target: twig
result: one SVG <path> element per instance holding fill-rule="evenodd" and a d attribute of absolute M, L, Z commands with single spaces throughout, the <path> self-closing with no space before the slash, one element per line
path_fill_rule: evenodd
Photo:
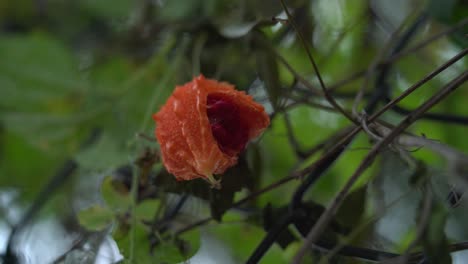
<path fill-rule="evenodd" d="M 295 216 L 291 211 L 290 213 L 282 217 L 282 219 L 276 223 L 274 227 L 269 231 L 265 237 L 257 247 L 253 253 L 246 262 L 246 264 L 257 264 L 266 252 L 276 240 L 281 233 L 293 220 Z"/>
<path fill-rule="evenodd" d="M 390 36 L 389 40 L 379 52 L 375 59 L 372 62 L 370 66 L 367 70 L 361 87 L 356 96 L 353 104 L 352 111 L 353 115 L 357 118 L 359 117 L 358 111 L 358 107 L 363 97 L 365 91 L 367 90 L 369 82 L 376 71 L 380 61 L 384 60 L 383 59 L 390 49 L 393 44 L 394 46 L 394 40 L 397 36 L 403 29 L 403 28 L 407 23 L 411 16 L 408 16 L 400 25 Z M 408 34 L 403 34 L 403 36 L 399 43 L 406 41 Z M 379 89 L 380 87 L 376 85 L 374 89 Z M 375 94 L 371 94 L 371 100 L 374 95 Z M 413 32 L 413 29 L 408 31 Z M 410 29 L 414 28 L 415 23 L 412 28 Z"/>
<path fill-rule="evenodd" d="M 413 85 L 404 92 L 399 96 L 387 104 L 381 109 L 371 116 L 368 120 L 368 122 L 373 122 L 381 115 L 396 104 L 427 82 L 433 78 L 438 74 L 449 67 L 451 65 L 465 56 L 468 51 L 468 49 L 466 49 L 461 52 L 432 72 Z M 334 146 L 326 156 L 334 154 L 332 153 L 338 150 L 347 144 L 347 142 L 353 138 L 362 128 L 361 126 L 357 126 L 339 141 Z M 316 163 L 320 162 L 320 160 L 315 163 L 305 168 L 296 174 L 299 177 L 303 176 L 310 173 L 314 171 L 317 165 Z M 325 159 L 326 157 L 321 158 Z"/>
<path fill-rule="evenodd" d="M 89 238 L 91 236 L 88 234 L 86 235 L 80 235 L 72 244 L 69 249 L 59 256 L 53 261 L 50 262 L 53 264 L 58 264 L 64 262 L 68 254 L 82 246 Z"/>
<path fill-rule="evenodd" d="M 286 177 L 279 180 L 275 182 L 260 190 L 259 190 L 236 202 L 231 205 L 231 208 L 234 208 L 243 204 L 267 192 L 277 188 L 288 182 L 298 178 L 294 175 L 290 176 Z M 195 228 L 205 224 L 214 219 L 210 215 L 210 217 L 205 218 L 191 224 L 175 232 L 176 236 L 191 230 Z"/>
<path fill-rule="evenodd" d="M 425 113 L 421 118 L 439 122 L 453 124 L 464 125 L 468 125 L 468 116 L 462 116 L 454 115 L 439 113 Z M 412 112 L 412 110 L 407 109 L 397 105 L 395 105 L 391 110 L 397 112 L 395 113 L 406 115 Z M 390 100 L 389 96 L 385 99 L 390 102 Z"/>
<path fill-rule="evenodd" d="M 302 35 L 288 9 L 284 2 L 284 0 L 280 0 L 282 6 L 288 18 L 288 20 L 295 29 L 300 41 L 303 46 L 316 74 L 318 79 L 324 95 L 328 102 L 344 116 L 357 125 L 358 123 L 356 120 L 337 103 L 327 90 L 327 89 L 319 71 L 319 70 L 311 53 L 309 50 L 307 43 Z"/>
<path fill-rule="evenodd" d="M 307 175 L 303 173 L 306 172 L 309 174 L 299 187 L 295 191 L 291 200 L 290 207 L 291 211 L 301 207 L 304 194 L 316 181 L 336 160 L 342 154 L 346 147 L 352 140 L 354 136 L 348 136 L 344 142 L 343 139 L 340 143 L 340 147 L 336 147 L 336 145 L 325 155 L 305 170 L 300 172 L 295 176 Z M 352 128 L 348 128 L 345 130 L 349 130 Z"/>
<path fill-rule="evenodd" d="M 369 16 L 369 13 L 365 12 L 363 14 L 349 25 L 342 29 L 340 29 L 340 31 L 337 36 L 335 41 L 329 46 L 328 51 L 326 51 L 324 55 L 319 59 L 318 63 L 322 68 L 328 62 L 331 60 L 328 60 L 337 49 L 338 47 L 346 36 L 348 34 L 353 30 L 360 24 L 366 22 L 366 18 L 370 17 Z"/>
<path fill-rule="evenodd" d="M 328 161 L 333 160 L 337 158 L 336 154 L 344 149 L 344 148 L 363 127 L 358 126 L 353 129 L 336 144 L 331 149 L 324 157 L 310 166 L 296 173 L 297 178 L 310 173 L 309 177 L 300 185 L 293 196 L 291 204 L 292 209 L 299 207 L 302 197 L 307 190 L 317 179 L 322 171 L 318 168 Z M 370 117 L 368 121 L 373 122 L 382 114 L 387 110 L 410 94 L 418 88 L 457 61 L 462 58 L 468 49 L 456 55 L 456 56 L 435 70 L 412 86 L 403 93 Z"/>
<path fill-rule="evenodd" d="M 411 135 L 405 135 L 401 135 L 394 141 L 399 145 L 409 148 L 411 147 L 415 147 L 419 148 L 424 147 L 429 149 L 437 153 L 449 161 L 454 162 L 458 160 L 463 160 L 468 161 L 468 155 L 462 152 L 451 147 L 433 140 L 423 137 Z M 383 135 L 387 135 L 391 133 L 391 129 L 386 127 L 375 124 L 374 126 L 377 131 Z"/>
<path fill-rule="evenodd" d="M 271 48 L 271 51 L 275 54 L 277 58 L 286 68 L 294 77 L 296 79 L 306 87 L 307 87 L 309 92 L 315 95 L 323 95 L 323 92 L 315 87 L 293 68 L 284 57 L 280 54 L 275 49 Z"/>
<path fill-rule="evenodd" d="M 417 82 L 409 88 L 402 93 L 401 95 L 389 102 L 383 107 L 378 111 L 370 117 L 369 121 L 374 121 L 376 117 L 380 116 L 382 114 L 388 110 L 392 108 L 398 103 L 425 83 L 430 80 L 459 60 L 468 54 L 468 48 L 466 48 L 445 63 Z"/>
<path fill-rule="evenodd" d="M 392 68 L 393 64 L 391 63 L 387 63 L 381 67 L 377 78 L 375 82 L 375 90 L 373 94 L 369 100 L 365 108 L 367 113 L 373 113 L 379 102 L 384 101 L 386 97 L 390 92 L 390 86 L 387 81 L 388 76 Z M 418 29 L 425 23 L 427 19 L 427 15 L 423 12 L 418 18 L 401 37 L 395 45 L 392 50 L 389 56 L 390 58 L 394 55 L 402 51 L 409 42 L 415 35 Z"/>
<path fill-rule="evenodd" d="M 257 263 L 276 240 L 279 235 L 288 225 L 292 223 L 297 216 L 304 214 L 302 207 L 302 198 L 305 191 L 334 163 L 344 150 L 344 149 L 336 149 L 331 155 L 327 155 L 315 163 L 314 169 L 296 190 L 290 204 L 288 213 L 278 222 L 275 225 L 266 235 L 249 258 L 247 262 L 249 264 Z"/>
<path fill-rule="evenodd" d="M 388 252 L 350 246 L 346 246 L 341 249 L 340 254 L 345 256 L 356 257 L 370 261 L 379 262 L 380 264 L 382 259 L 395 258 L 400 256 L 397 254 Z M 416 252 L 409 254 L 407 259 L 409 263 L 420 263 L 425 260 L 424 256 L 424 252 Z M 468 241 L 456 243 L 449 245 L 449 251 L 454 252 L 466 250 L 468 249 Z"/>
<path fill-rule="evenodd" d="M 286 111 L 284 111 L 283 114 L 285 125 L 287 132 L 287 136 L 288 140 L 292 147 L 296 156 L 302 159 L 304 158 L 304 156 L 298 141 L 296 139 L 289 115 L 290 114 Z"/>
<path fill-rule="evenodd" d="M 435 34 L 432 36 L 411 47 L 392 56 L 386 60 L 382 61 L 378 64 L 378 68 L 382 67 L 388 63 L 392 63 L 397 60 L 407 55 L 411 54 L 420 49 L 430 44 L 434 41 L 444 36 L 452 33 L 462 28 L 468 24 L 468 18 L 461 21 L 453 26 L 447 29 Z M 333 91 L 342 86 L 348 83 L 363 77 L 367 70 L 361 70 L 333 84 L 328 87 L 328 91 Z"/>
<path fill-rule="evenodd" d="M 163 218 L 159 220 L 157 219 L 159 215 L 160 214 L 156 214 L 152 224 L 151 225 L 151 234 L 158 231 L 161 232 L 165 231 L 168 223 L 178 214 L 183 207 L 183 206 L 186 202 L 188 200 L 189 196 L 188 194 L 183 194 L 179 199 L 175 207 L 171 208 L 171 210 L 167 212 Z"/>
<path fill-rule="evenodd" d="M 342 129 L 332 135 L 322 142 L 307 150 L 303 153 L 308 157 L 312 156 L 314 154 L 321 149 L 328 145 L 331 145 L 339 139 L 348 134 L 351 130 L 350 128 L 344 128 L 346 129 Z"/>
<path fill-rule="evenodd" d="M 336 196 L 307 235 L 303 245 L 293 259 L 293 263 L 299 264 L 310 247 L 318 238 L 323 231 L 325 227 L 331 219 L 344 199 L 346 195 L 362 173 L 369 167 L 382 148 L 387 145 L 397 136 L 401 133 L 413 123 L 424 113 L 438 103 L 455 90 L 468 79 L 468 72 L 464 72 L 448 84 L 414 111 L 413 113 L 408 116 L 387 136 L 373 146 L 354 173 L 349 179 L 345 185 Z"/>
<path fill-rule="evenodd" d="M 203 225 L 209 222 L 214 219 L 212 217 L 208 217 L 203 219 L 202 219 L 191 224 L 175 232 L 175 236 L 178 236 L 193 229 Z"/>

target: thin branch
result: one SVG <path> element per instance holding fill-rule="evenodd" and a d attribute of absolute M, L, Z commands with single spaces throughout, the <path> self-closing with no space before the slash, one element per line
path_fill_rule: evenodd
<path fill-rule="evenodd" d="M 254 199 L 259 196 L 267 192 L 277 188 L 295 179 L 297 179 L 297 176 L 293 175 L 289 175 L 291 176 L 285 177 L 273 183 L 262 189 L 252 193 L 246 197 L 232 204 L 230 208 L 234 208 L 239 206 L 249 201 Z M 176 236 L 180 235 L 193 229 L 203 225 L 214 219 L 210 215 L 210 217 L 205 218 L 191 224 L 175 232 Z"/>
<path fill-rule="evenodd" d="M 369 118 L 367 122 L 372 122 L 376 120 L 381 115 L 413 92 L 424 84 L 429 81 L 437 75 L 462 58 L 468 53 L 468 48 L 458 54 L 448 61 L 413 85 L 404 92 L 399 96 L 387 104 Z M 332 153 L 338 149 L 343 148 L 349 140 L 353 138 L 362 128 L 361 126 L 357 126 L 350 132 L 334 145 L 334 146 L 327 155 L 332 155 Z M 296 173 L 297 177 L 301 177 L 310 173 L 315 170 L 316 165 L 315 163 L 311 165 Z"/>
<path fill-rule="evenodd" d="M 289 63 L 279 52 L 272 48 L 272 52 L 276 55 L 276 57 L 286 68 L 294 77 L 297 80 L 310 90 L 309 91 L 309 92 L 315 95 L 323 95 L 323 92 L 315 87 L 293 68 Z"/>
<path fill-rule="evenodd" d="M 331 204 L 327 208 L 307 235 L 303 245 L 293 259 L 293 263 L 299 264 L 311 245 L 315 242 L 338 209 L 347 194 L 359 177 L 372 163 L 376 156 L 382 149 L 384 147 L 390 143 L 401 133 L 412 124 L 419 119 L 420 116 L 442 100 L 452 92 L 455 90 L 468 79 L 468 72 L 464 72 L 448 84 L 414 111 L 413 113 L 408 116 L 387 136 L 373 146 L 354 173 L 333 200 Z"/>
<path fill-rule="evenodd" d="M 288 225 L 292 222 L 294 218 L 294 214 L 290 212 L 290 213 L 282 217 L 275 225 L 266 235 L 259 245 L 257 247 L 253 253 L 246 262 L 246 264 L 254 264 L 258 263 L 263 256 L 276 240 L 283 230 L 287 228 Z"/>
<path fill-rule="evenodd" d="M 263 194 L 279 187 L 286 183 L 299 178 L 297 174 L 293 173 L 293 174 L 283 178 L 257 191 L 250 194 L 244 198 L 232 204 L 230 208 L 234 208 L 254 199 Z M 309 156 L 315 153 L 317 150 L 322 148 L 337 138 L 341 135 L 347 134 L 349 132 L 349 128 L 339 131 L 338 133 L 334 134 L 323 142 L 318 144 L 313 148 L 307 152 Z M 212 216 L 205 218 L 191 224 L 175 232 L 176 236 L 208 223 L 213 220 Z"/>
<path fill-rule="evenodd" d="M 283 0 L 280 0 L 283 9 L 287 15 L 288 20 L 295 29 L 300 41 L 303 46 L 316 74 L 325 97 L 331 105 L 339 111 L 343 115 L 355 124 L 359 124 L 354 118 L 339 105 L 329 93 L 322 78 L 318 68 L 314 59 L 303 36 L 295 22 Z"/>
<path fill-rule="evenodd" d="M 174 235 L 175 236 L 177 237 L 178 236 L 193 229 L 206 224 L 212 220 L 214 219 L 212 217 L 208 217 L 203 219 L 202 219 L 195 222 L 189 225 L 188 225 L 181 229 L 176 231 Z"/>
<path fill-rule="evenodd" d="M 337 36 L 335 41 L 329 46 L 328 51 L 326 51 L 324 55 L 319 59 L 318 64 L 319 65 L 323 67 L 327 63 L 329 62 L 328 58 L 330 58 L 334 52 L 338 49 L 338 46 L 342 43 L 348 33 L 349 34 L 353 30 L 360 24 L 366 22 L 366 18 L 367 18 L 371 15 L 365 11 L 363 14 L 349 25 L 346 26 L 346 28 L 340 29 L 340 31 Z"/>
<path fill-rule="evenodd" d="M 355 257 L 363 259 L 369 261 L 383 263 L 380 261 L 387 259 L 398 258 L 400 255 L 394 253 L 376 250 L 351 246 L 345 246 L 338 252 L 344 256 Z M 468 242 L 467 241 L 456 243 L 449 245 L 449 251 L 453 253 L 454 252 L 468 250 Z M 417 252 L 409 254 L 407 259 L 409 263 L 419 263 L 424 260 L 424 252 Z"/>
<path fill-rule="evenodd" d="M 308 157 L 312 156 L 314 154 L 321 149 L 325 148 L 326 146 L 331 145 L 339 139 L 348 134 L 351 130 L 350 128 L 347 128 L 340 130 L 332 135 L 322 142 L 307 150 L 303 153 Z"/>
<path fill-rule="evenodd" d="M 370 121 L 372 121 L 375 119 L 372 117 L 377 117 L 393 107 L 402 100 L 421 86 L 428 81 L 432 79 L 440 73 L 461 59 L 468 54 L 468 48 L 466 48 L 439 67 L 435 70 L 417 82 L 409 88 L 402 93 L 401 95 L 389 102 L 381 109 L 371 116 Z"/>
<path fill-rule="evenodd" d="M 458 54 L 453 58 L 435 70 L 408 89 L 398 97 L 391 102 L 390 102 L 379 111 L 370 117 L 369 120 L 371 122 L 375 120 L 388 109 L 390 109 L 393 105 L 397 103 L 403 99 L 425 83 L 430 80 L 438 74 L 463 57 L 468 50 L 465 50 Z M 339 142 L 335 146 L 330 152 L 332 153 L 337 150 L 343 147 L 346 143 L 348 141 L 362 129 L 361 127 L 356 127 L 346 136 Z M 314 171 L 318 165 L 319 161 L 310 166 L 298 173 L 298 176 L 303 175 Z M 294 195 L 292 204 L 298 203 L 298 200 L 300 200 L 300 194 L 305 192 L 305 190 L 301 190 L 299 193 Z M 311 178 L 311 182 L 315 181 Z M 310 187 L 311 184 L 307 185 Z"/>
<path fill-rule="evenodd" d="M 338 157 L 337 154 L 341 153 L 344 149 L 344 148 L 363 127 L 356 127 L 329 150 L 329 152 L 317 162 L 295 174 L 297 177 L 301 177 L 310 173 L 310 174 L 302 184 L 298 188 L 292 197 L 291 206 L 291 210 L 293 210 L 300 207 L 301 201 L 304 194 L 318 178 L 327 166 L 330 166 L 333 161 Z M 390 102 L 379 111 L 370 117 L 368 121 L 371 122 L 375 121 L 380 115 L 407 96 L 428 81 L 444 70 L 452 64 L 463 57 L 462 54 L 465 52 L 462 52 L 437 69 L 432 72 L 421 80 L 408 89 L 398 97 L 391 102 Z"/>
<path fill-rule="evenodd" d="M 468 155 L 460 151 L 449 146 L 427 138 L 413 135 L 404 134 L 395 139 L 396 144 L 400 145 L 407 148 L 414 147 L 419 148 L 424 147 L 431 150 L 436 153 L 440 155 L 450 162 L 463 161 L 465 162 L 468 161 Z M 381 134 L 385 136 L 391 133 L 391 129 L 377 124 L 373 124 L 374 128 Z"/>
<path fill-rule="evenodd" d="M 53 264 L 58 264 L 64 262 L 68 254 L 77 249 L 83 246 L 84 242 L 85 244 L 87 239 L 88 240 L 90 236 L 89 234 L 85 235 L 81 235 L 76 239 L 73 242 L 69 249 L 59 256 L 53 261 L 50 262 Z"/>
<path fill-rule="evenodd" d="M 189 196 L 188 194 L 183 194 L 179 199 L 175 207 L 171 208 L 171 210 L 167 212 L 166 213 L 164 217 L 161 218 L 163 219 L 158 219 L 159 217 L 159 209 L 155 215 L 154 219 L 151 224 L 151 230 L 150 234 L 160 233 L 166 231 L 167 227 L 171 220 L 173 220 L 177 215 L 183 207 L 183 206 L 186 202 L 188 200 Z M 160 206 L 158 209 L 161 208 Z"/>
<path fill-rule="evenodd" d="M 425 113 L 421 118 L 434 121 L 445 123 L 463 125 L 468 125 L 468 116 L 461 116 L 448 114 L 438 113 Z M 395 105 L 391 110 L 397 112 L 395 113 L 406 115 L 412 112 L 412 110 L 407 109 L 397 105 Z M 386 101 L 390 101 L 390 97 L 386 97 Z"/>
<path fill-rule="evenodd" d="M 287 133 L 287 137 L 289 142 L 293 149 L 296 156 L 302 159 L 305 158 L 302 151 L 299 143 L 296 139 L 290 118 L 289 117 L 289 113 L 285 111 L 284 110 L 283 114 L 285 125 Z"/>
<path fill-rule="evenodd" d="M 336 147 L 336 145 L 330 150 L 322 157 L 311 166 L 297 174 L 298 177 L 305 175 L 307 175 L 303 172 L 307 172 L 308 176 L 306 178 L 296 190 L 291 200 L 290 207 L 291 211 L 301 207 L 303 197 L 305 193 L 318 179 L 339 157 L 344 151 L 346 147 L 352 140 L 353 136 L 346 137 L 346 141 L 342 140 L 339 146 L 341 147 Z M 347 131 L 351 130 L 351 128 L 346 128 Z"/>
<path fill-rule="evenodd" d="M 382 61 L 386 54 L 388 53 L 392 46 L 400 47 L 403 48 L 403 44 L 402 46 L 401 43 L 407 43 L 409 37 L 414 33 L 416 28 L 420 25 L 421 19 L 418 19 L 403 36 L 399 39 L 397 39 L 398 34 L 401 32 L 412 16 L 408 16 L 400 25 L 390 36 L 389 40 L 380 51 L 367 70 L 361 87 L 357 94 L 353 104 L 352 111 L 354 116 L 357 117 L 359 116 L 358 111 L 358 107 L 363 97 L 364 93 L 367 89 L 370 81 L 376 71 L 380 61 Z M 371 94 L 370 100 L 372 101 L 375 96 L 375 93 L 378 92 L 381 87 L 376 84 L 374 93 Z M 396 48 L 390 53 L 394 55 Z M 385 67 L 381 71 L 381 72 L 385 71 Z M 397 42 L 396 44 L 393 42 Z"/>
<path fill-rule="evenodd" d="M 287 226 L 293 222 L 296 217 L 304 214 L 304 211 L 302 209 L 302 198 L 304 193 L 309 187 L 312 184 L 332 165 L 341 154 L 344 149 L 337 149 L 332 155 L 328 155 L 323 158 L 315 163 L 315 169 L 301 184 L 296 190 L 293 196 L 289 209 L 288 213 L 278 221 L 272 229 L 268 231 L 267 235 L 263 239 L 253 253 L 249 258 L 247 262 L 249 264 L 257 263 L 276 240 L 280 234 Z"/>
<path fill-rule="evenodd" d="M 417 51 L 432 43 L 436 40 L 447 35 L 457 31 L 463 28 L 468 24 L 468 18 L 461 21 L 453 26 L 447 29 L 435 34 L 432 36 L 409 48 L 402 51 L 379 63 L 377 67 L 379 68 L 384 66 L 387 64 L 392 63 L 401 58 Z M 328 91 L 333 91 L 342 86 L 365 76 L 367 71 L 368 70 L 364 69 L 353 74 L 333 84 L 328 87 Z"/>
<path fill-rule="evenodd" d="M 373 94 L 369 100 L 365 109 L 367 113 L 373 113 L 379 102 L 384 101 L 386 97 L 390 92 L 390 86 L 387 81 L 388 77 L 393 65 L 392 63 L 387 63 L 381 67 L 377 78 L 375 82 L 375 90 Z M 408 29 L 401 37 L 395 45 L 392 50 L 389 56 L 390 58 L 394 55 L 402 51 L 409 42 L 415 35 L 417 31 L 427 20 L 427 13 L 422 13 L 418 18 Z"/>

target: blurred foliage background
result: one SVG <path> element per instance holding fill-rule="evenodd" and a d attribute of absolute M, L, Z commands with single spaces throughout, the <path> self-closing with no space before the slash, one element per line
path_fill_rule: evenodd
<path fill-rule="evenodd" d="M 319 82 L 297 32 L 303 36 L 331 93 L 346 110 L 351 111 L 357 91 L 366 88 L 360 110 L 385 81 L 389 97 L 395 97 L 467 47 L 467 29 L 468 5 L 462 0 L 397 0 L 296 0 L 286 1 L 297 25 L 288 23 L 280 1 L 262 0 L 250 1 L 84 0 L 74 1 L 42 0 L 0 0 L 0 249 L 4 263 L 176 263 L 192 258 L 191 263 L 244 263 L 290 203 L 291 196 L 302 180 L 288 181 L 279 187 L 239 204 L 235 202 L 312 164 L 340 137 L 332 136 L 351 124 L 346 118 L 332 110 L 320 90 Z M 458 189 L 451 194 L 462 194 L 465 187 L 450 175 L 467 174 L 466 163 L 454 161 L 429 148 L 418 148 L 401 151 L 386 149 L 359 180 L 335 219 L 340 228 L 325 232 L 331 241 L 401 254 L 407 250 L 429 252 L 430 263 L 467 263 L 468 255 L 464 252 L 449 254 L 450 244 L 468 240 L 468 204 L 465 199 L 446 198 L 454 184 Z M 158 148 L 153 135 L 155 125 L 151 117 L 175 88 L 201 73 L 207 77 L 229 82 L 253 95 L 272 115 L 272 125 L 261 138 L 249 145 L 239 164 L 224 175 L 222 191 L 212 190 L 203 182 L 177 183 L 165 172 L 155 154 Z M 457 118 L 424 118 L 411 127 L 411 133 L 440 143 L 454 151 L 468 154 L 468 88 L 466 84 L 430 111 Z M 346 181 L 374 143 L 365 132 L 355 138 L 346 151 L 305 195 L 314 215 L 304 221 L 306 231 Z M 464 57 L 402 101 L 399 106 L 411 111 L 468 68 L 468 60 Z M 296 226 L 287 233 L 294 239 L 282 239 L 265 253 L 260 263 L 289 263 L 301 244 L 302 229 Z M 427 188 L 432 190 L 432 208 L 422 244 L 418 233 Z M 405 115 L 405 111 L 395 109 L 384 113 L 383 120 L 396 125 Z M 355 258 L 333 253 L 329 256 L 332 263 L 363 263 Z M 314 253 L 305 263 L 315 263 L 326 254 Z M 184 232 L 178 232 L 204 218 L 203 224 Z"/>

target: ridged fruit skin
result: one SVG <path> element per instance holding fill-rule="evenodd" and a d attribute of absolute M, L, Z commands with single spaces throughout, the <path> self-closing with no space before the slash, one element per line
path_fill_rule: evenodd
<path fill-rule="evenodd" d="M 160 145 L 163 163 L 167 170 L 175 176 L 177 180 L 191 180 L 197 178 L 204 178 L 211 182 L 214 180 L 213 175 L 222 174 L 230 167 L 234 166 L 237 162 L 240 150 L 223 152 L 212 133 L 210 121 L 207 114 L 207 96 L 225 98 L 234 104 L 238 110 L 239 121 L 242 128 L 247 130 L 248 140 L 258 137 L 270 123 L 269 117 L 265 111 L 263 106 L 254 101 L 251 96 L 242 91 L 235 90 L 234 86 L 229 83 L 208 79 L 201 75 L 182 86 L 177 86 L 167 101 L 153 117 L 156 123 L 155 135 Z"/>

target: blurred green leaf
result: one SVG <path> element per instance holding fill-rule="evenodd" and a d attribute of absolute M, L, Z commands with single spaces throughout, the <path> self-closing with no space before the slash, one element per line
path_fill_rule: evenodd
<path fill-rule="evenodd" d="M 26 25 L 33 20 L 32 17 L 34 14 L 34 6 L 32 2 L 27 0 L 6 0 L 0 2 L 0 23 L 10 20 L 16 21 L 19 23 Z"/>
<path fill-rule="evenodd" d="M 428 10 L 431 15 L 437 19 L 443 21 L 448 22 L 452 17 L 456 4 L 460 1 L 454 0 L 429 0 L 428 3 Z"/>
<path fill-rule="evenodd" d="M 94 205 L 82 210 L 78 214 L 78 220 L 81 226 L 91 231 L 98 231 L 102 230 L 110 225 L 114 219 L 114 215 L 112 211 L 107 208 L 100 205 Z"/>
<path fill-rule="evenodd" d="M 336 214 L 337 219 L 343 224 L 348 227 L 351 228 L 358 226 L 362 217 L 364 214 L 366 206 L 367 194 L 367 184 L 350 193 L 345 199 L 340 207 L 340 208 Z"/>
<path fill-rule="evenodd" d="M 436 203 L 433 207 L 428 222 L 428 227 L 425 233 L 423 241 L 424 251 L 429 262 L 430 263 L 445 263 L 449 264 L 453 262 L 450 254 L 449 243 L 445 234 L 445 226 L 446 228 L 448 214 L 446 209 L 440 204 Z"/>
<path fill-rule="evenodd" d="M 252 175 L 253 177 L 253 181 L 252 185 L 254 186 L 258 186 L 260 182 L 260 178 L 262 174 L 262 171 L 264 167 L 264 163 L 262 153 L 261 155 L 261 150 L 258 144 L 250 144 L 247 150 L 246 159 Z"/>
<path fill-rule="evenodd" d="M 288 175 L 293 167 L 297 159 L 287 139 L 284 119 L 281 115 L 277 115 L 271 122 L 272 123 L 270 127 L 264 134 L 261 139 L 260 144 L 261 153 L 263 160 L 263 170 L 262 176 L 260 179 L 261 186 L 265 186 Z M 289 184 L 260 196 L 258 200 L 258 206 L 263 207 L 269 203 L 271 203 L 276 206 L 282 205 L 286 202 L 284 198 L 284 193 L 290 193 L 294 190 L 295 186 L 294 184 Z"/>
<path fill-rule="evenodd" d="M 157 244 L 155 248 L 151 250 L 148 233 L 144 226 L 140 224 L 135 225 L 131 228 L 135 228 L 135 239 L 133 242 L 135 246 L 133 256 L 133 263 L 179 263 L 188 259 L 196 253 L 200 246 L 200 234 L 198 230 L 191 231 L 181 236 L 179 240 L 176 239 L 168 241 L 163 241 Z M 121 239 L 117 239 L 117 243 L 121 252 L 124 256 L 126 260 L 129 260 L 130 254 L 130 243 L 131 236 L 126 236 Z"/>
<path fill-rule="evenodd" d="M 118 185 L 114 184 L 113 180 L 111 176 L 106 176 L 101 185 L 101 193 L 103 198 L 106 203 L 113 211 L 124 212 L 130 208 L 131 202 L 131 196 L 126 190 L 122 190 Z"/>
<path fill-rule="evenodd" d="M 72 102 L 77 102 L 79 93 L 86 89 L 86 82 L 80 77 L 77 66 L 77 62 L 72 54 L 64 44 L 54 37 L 50 35 L 42 33 L 25 35 L 12 35 L 4 36 L 0 35 L 0 56 L 3 58 L 0 62 L 0 79 L 3 85 L 2 90 L 10 96 L 8 101 L 3 95 L 0 101 L 0 105 L 15 106 L 14 102 L 21 103 L 16 105 L 25 110 L 31 109 L 32 107 L 43 106 L 43 109 L 50 109 L 48 103 L 58 99 L 66 99 L 65 95 L 73 96 L 65 107 L 73 106 Z"/>
<path fill-rule="evenodd" d="M 160 206 L 161 204 L 159 200 L 154 199 L 150 199 L 148 200 L 144 200 L 139 203 L 136 207 L 135 210 L 136 218 L 140 220 L 143 220 L 150 221 L 154 220 L 155 214 Z"/>
<path fill-rule="evenodd" d="M 6 131 L 0 135 L 3 143 L 0 150 L 1 155 L 0 164 L 0 186 L 16 188 L 23 191 L 24 198 L 32 198 L 39 191 L 39 187 L 43 186 L 52 174 L 60 162 L 65 157 L 56 157 L 39 149 L 24 138 L 17 134 Z"/>
<path fill-rule="evenodd" d="M 223 174 L 221 183 L 222 187 L 221 190 L 211 189 L 209 198 L 211 211 L 213 218 L 219 221 L 222 217 L 226 210 L 230 209 L 234 201 L 235 193 L 239 191 L 243 188 L 247 188 L 252 189 L 253 179 L 254 179 L 246 162 L 245 158 L 240 157 L 237 165 L 229 170 Z"/>
<path fill-rule="evenodd" d="M 263 81 L 269 97 L 271 103 L 275 110 L 279 105 L 279 100 L 281 93 L 281 85 L 279 81 L 279 77 L 278 66 L 275 55 L 266 48 L 263 50 L 257 50 L 256 53 L 257 67 L 260 79 Z"/>
<path fill-rule="evenodd" d="M 100 137 L 98 142 L 78 153 L 75 157 L 76 160 L 82 168 L 96 172 L 104 172 L 117 167 L 128 162 L 129 153 L 128 152 L 128 148 L 122 146 L 122 143 L 120 143 L 120 147 L 118 141 L 106 135 Z"/>
<path fill-rule="evenodd" d="M 0 118 L 5 124 L 7 129 L 23 136 L 33 144 L 42 148 L 51 149 L 51 144 L 60 143 L 52 151 L 61 152 L 65 149 L 75 146 L 80 127 L 76 126 L 76 121 L 73 113 L 81 106 L 83 95 L 87 87 L 86 83 L 80 76 L 76 67 L 76 62 L 70 51 L 58 40 L 48 34 L 36 33 L 38 34 L 0 36 L 0 85 L 2 92 L 0 99 L 0 108 L 4 109 L 0 114 Z"/>
<path fill-rule="evenodd" d="M 204 4 L 203 6 L 203 1 L 199 0 L 190 0 L 186 1 L 165 1 L 164 3 L 158 12 L 159 17 L 164 21 L 174 21 L 188 19 L 192 20 L 192 23 L 199 19 L 203 18 L 204 13 L 203 12 Z M 214 1 L 208 0 L 206 6 L 214 5 Z"/>
<path fill-rule="evenodd" d="M 101 0 L 97 1 L 91 0 L 82 0 L 80 4 L 85 8 L 86 8 L 88 12 L 94 13 L 96 16 L 117 19 L 122 19 L 127 17 L 132 9 L 134 5 L 135 1 L 127 0 Z"/>

